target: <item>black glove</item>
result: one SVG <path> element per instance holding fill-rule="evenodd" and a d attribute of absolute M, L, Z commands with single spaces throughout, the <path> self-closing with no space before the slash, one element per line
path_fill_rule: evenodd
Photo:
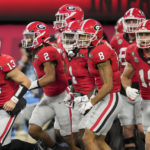
<path fill-rule="evenodd" d="M 9 115 L 14 116 L 14 115 L 18 115 L 21 110 L 25 108 L 26 104 L 26 100 L 23 98 L 21 98 L 18 102 L 15 107 L 12 111 L 8 111 Z"/>

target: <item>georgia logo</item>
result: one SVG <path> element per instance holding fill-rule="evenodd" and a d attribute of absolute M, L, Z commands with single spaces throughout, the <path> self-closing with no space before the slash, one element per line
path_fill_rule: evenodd
<path fill-rule="evenodd" d="M 77 9 L 73 6 L 68 6 L 67 9 L 70 10 L 74 10 Z"/>
<path fill-rule="evenodd" d="M 37 27 L 40 29 L 45 29 L 46 27 L 46 26 L 42 24 L 38 24 Z"/>
<path fill-rule="evenodd" d="M 95 25 L 94 28 L 96 31 L 97 31 L 101 29 L 101 26 L 99 25 Z"/>

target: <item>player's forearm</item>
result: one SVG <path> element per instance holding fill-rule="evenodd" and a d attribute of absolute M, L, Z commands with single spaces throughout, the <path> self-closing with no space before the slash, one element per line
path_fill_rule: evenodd
<path fill-rule="evenodd" d="M 109 93 L 110 93 L 111 89 L 112 91 L 113 85 L 114 84 L 104 84 L 100 90 L 99 90 L 97 94 L 91 101 L 92 104 L 94 105 L 100 101 Z"/>
<path fill-rule="evenodd" d="M 46 86 L 54 82 L 55 81 L 55 77 L 49 77 L 45 75 L 46 76 L 44 76 L 41 78 L 37 80 L 33 81 L 32 82 L 30 87 L 29 90 L 31 90 L 42 87 Z"/>
<path fill-rule="evenodd" d="M 26 78 L 21 82 L 19 83 L 24 86 L 29 89 L 29 88 L 31 84 L 31 83 L 30 79 Z"/>
<path fill-rule="evenodd" d="M 130 87 L 132 82 L 131 79 L 126 77 L 126 75 L 125 77 L 123 73 L 121 76 L 121 82 L 124 89 L 126 89 L 129 85 Z"/>
<path fill-rule="evenodd" d="M 54 82 L 55 82 L 55 76 L 50 76 L 46 75 L 44 76 L 38 80 L 40 88 L 41 87 L 43 87 L 48 85 Z"/>

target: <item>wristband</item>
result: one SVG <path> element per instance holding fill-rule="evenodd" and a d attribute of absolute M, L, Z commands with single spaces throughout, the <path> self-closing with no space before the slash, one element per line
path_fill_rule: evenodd
<path fill-rule="evenodd" d="M 27 92 L 28 88 L 27 89 L 24 85 L 20 85 L 17 91 L 13 97 L 11 99 L 13 102 L 17 104 L 19 100 L 23 97 L 26 92 Z"/>
<path fill-rule="evenodd" d="M 31 86 L 30 86 L 29 90 L 32 90 L 40 87 L 39 82 L 40 81 L 36 80 L 31 82 Z"/>
<path fill-rule="evenodd" d="M 17 97 L 14 96 L 10 99 L 16 104 L 17 104 L 19 100 Z"/>

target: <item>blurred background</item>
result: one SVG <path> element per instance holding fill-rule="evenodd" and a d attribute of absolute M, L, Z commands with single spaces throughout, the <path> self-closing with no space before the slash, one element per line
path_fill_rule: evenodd
<path fill-rule="evenodd" d="M 17 60 L 19 60 L 21 55 L 20 49 L 19 48 L 19 44 L 22 38 L 22 33 L 25 27 L 25 25 L 32 21 L 42 21 L 46 23 L 50 26 L 52 35 L 54 33 L 53 26 L 53 22 L 55 19 L 55 14 L 60 6 L 64 5 L 65 4 L 75 4 L 81 7 L 83 10 L 85 14 L 85 19 L 90 18 L 96 19 L 100 21 L 104 27 L 105 32 L 108 38 L 108 40 L 110 40 L 114 33 L 114 26 L 117 20 L 121 17 L 122 17 L 125 11 L 132 7 L 136 7 L 142 9 L 148 18 L 149 18 L 150 12 L 150 1 L 148 0 L 81 0 L 45 0 L 0 0 L 0 38 L 1 46 L 0 51 L 3 53 L 11 55 Z"/>

